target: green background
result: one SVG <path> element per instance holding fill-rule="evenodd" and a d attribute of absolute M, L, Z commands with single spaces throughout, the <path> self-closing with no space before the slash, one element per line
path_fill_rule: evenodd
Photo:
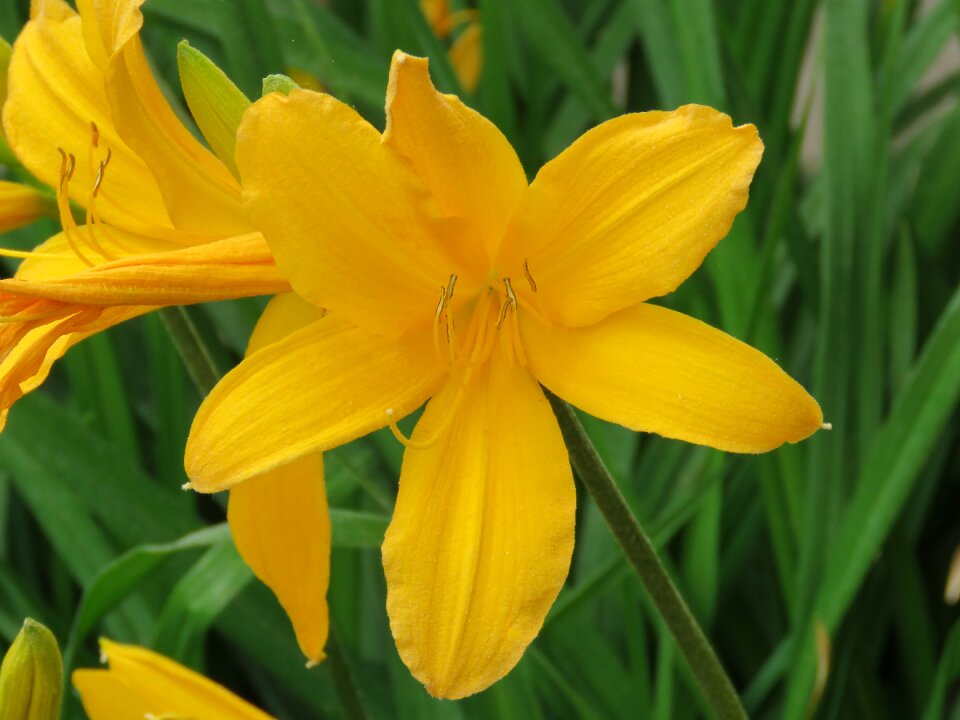
<path fill-rule="evenodd" d="M 960 25 L 960 3 L 851 0 L 479 0 L 485 59 L 480 87 L 465 100 L 496 122 L 513 143 L 530 175 L 593 124 L 621 113 L 705 102 L 757 126 L 767 147 L 745 213 L 692 279 L 664 302 L 724 329 L 770 354 L 817 397 L 834 429 L 762 457 L 736 456 L 634 433 L 584 417 L 591 436 L 711 639 L 753 717 L 879 718 L 960 718 L 960 612 L 943 602 L 947 573 L 960 539 L 960 448 L 956 408 L 960 387 L 960 63 L 950 63 Z M 307 672 L 280 606 L 239 560 L 224 527 L 223 500 L 181 492 L 183 443 L 199 398 L 158 316 L 147 316 L 79 345 L 58 365 L 46 386 L 18 403 L 0 440 L 0 647 L 6 647 L 28 614 L 48 625 L 66 648 L 69 667 L 95 666 L 97 634 L 152 647 L 208 674 L 280 718 L 694 718 L 706 713 L 690 676 L 587 494 L 578 487 L 577 543 L 570 576 L 540 635 L 511 674 L 486 692 L 458 703 L 433 701 L 401 664 L 390 637 L 378 547 L 393 505 L 402 447 L 386 433 L 370 436 L 326 455 L 334 534 L 330 604 L 336 640 L 331 660 Z M 444 49 L 412 0 L 148 0 L 145 41 L 173 104 L 183 107 L 176 75 L 176 43 L 184 37 L 212 58 L 253 98 L 265 74 L 304 69 L 381 128 L 389 57 L 395 48 L 429 57 L 438 86 L 461 94 Z M 237 363 L 263 301 L 250 300 L 188 309 L 222 371 Z M 25 1 L 0 2 L 0 35 L 12 41 L 28 15 Z M 1 238 L 6 247 L 32 247 L 56 230 L 48 220 Z M 815 689 L 817 627 L 831 637 L 827 683 Z M 83 717 L 74 692 L 68 691 L 65 718 Z"/>

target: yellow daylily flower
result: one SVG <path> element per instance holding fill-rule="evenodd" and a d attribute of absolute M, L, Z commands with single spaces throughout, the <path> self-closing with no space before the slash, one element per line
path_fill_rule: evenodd
<path fill-rule="evenodd" d="M 691 317 L 645 302 L 672 291 L 696 269 L 743 209 L 763 148 L 753 125 L 733 127 L 728 116 L 703 106 L 621 116 L 587 132 L 528 182 L 513 149 L 495 126 L 454 97 L 436 92 L 424 60 L 396 53 L 387 94 L 387 129 L 382 135 L 348 106 L 327 95 L 306 91 L 268 95 L 248 109 L 238 135 L 237 157 L 247 205 L 295 292 L 330 314 L 245 358 L 210 394 L 194 419 L 185 464 L 194 489 L 215 492 L 387 425 L 406 446 L 396 507 L 382 550 L 391 626 L 401 658 L 433 695 L 455 699 L 482 690 L 510 671 L 537 633 L 568 572 L 574 541 L 575 491 L 566 449 L 541 384 L 596 416 L 631 428 L 735 452 L 758 453 L 804 439 L 821 427 L 822 415 L 815 400 L 765 355 Z M 410 440 L 394 422 L 429 400 Z"/>
<path fill-rule="evenodd" d="M 464 90 L 470 93 L 474 92 L 479 82 L 483 61 L 482 26 L 477 17 L 477 10 L 465 9 L 457 11 L 451 11 L 449 0 L 421 0 L 421 10 L 434 31 L 441 39 L 446 39 L 459 27 L 463 28 L 450 47 L 448 56 L 452 66 Z"/>
<path fill-rule="evenodd" d="M 142 0 L 79 0 L 79 14 L 61 0 L 33 0 L 30 20 L 16 40 L 10 62 L 3 125 L 10 146 L 19 161 L 39 179 L 56 189 L 63 231 L 30 253 L 1 252 L 26 258 L 14 278 L 0 282 L 0 426 L 14 401 L 44 381 L 51 366 L 70 346 L 96 332 L 160 306 L 282 292 L 289 288 L 277 271 L 266 243 L 243 213 L 239 184 L 224 163 L 199 143 L 179 121 L 155 82 L 139 39 Z M 85 211 L 83 225 L 74 219 L 71 203 Z"/>
<path fill-rule="evenodd" d="M 120 644 L 102 638 L 100 642 L 101 652 L 110 669 L 76 670 L 71 679 L 81 698 L 83 706 L 90 720 L 128 720 L 147 718 L 170 720 L 269 720 L 270 716 L 203 676 L 163 656 L 142 647 Z"/>

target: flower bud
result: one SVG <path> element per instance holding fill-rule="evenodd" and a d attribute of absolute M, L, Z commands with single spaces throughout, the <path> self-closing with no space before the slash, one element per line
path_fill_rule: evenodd
<path fill-rule="evenodd" d="M 203 135 L 216 155 L 228 166 L 235 176 L 239 176 L 235 163 L 236 133 L 244 112 L 251 103 L 243 93 L 215 63 L 198 50 L 190 46 L 186 40 L 178 44 L 178 65 L 182 89 L 190 111 Z"/>
<path fill-rule="evenodd" d="M 63 670 L 60 652 L 54 635 L 44 626 L 28 618 L 7 653 L 0 668 L 0 717 L 4 720 L 58 720 L 62 696 L 62 678 Z"/>

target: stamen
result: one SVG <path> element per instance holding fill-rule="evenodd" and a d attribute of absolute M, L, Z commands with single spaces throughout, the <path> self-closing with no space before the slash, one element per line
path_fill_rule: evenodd
<path fill-rule="evenodd" d="M 19 259 L 29 259 L 33 258 L 40 259 L 51 259 L 64 260 L 72 258 L 74 256 L 66 254 L 47 253 L 32 251 L 22 251 L 4 248 L 0 248 L 0 257 L 7 257 Z"/>
<path fill-rule="evenodd" d="M 66 153 L 62 148 L 57 148 L 61 155 L 61 178 L 57 188 L 57 206 L 64 233 L 73 252 L 78 257 L 88 266 L 92 267 L 94 263 L 89 260 L 80 249 L 74 234 L 79 231 L 71 211 L 69 203 L 68 187 L 76 166 L 75 155 Z"/>
<path fill-rule="evenodd" d="M 93 189 L 92 197 L 97 198 L 99 191 L 104 179 L 105 171 L 112 157 L 112 150 L 108 148 L 107 154 L 104 160 L 101 161 L 98 166 L 98 170 Z"/>
<path fill-rule="evenodd" d="M 507 298 L 501 308 L 496 325 L 497 329 L 501 327 L 508 311 L 511 307 L 516 308 L 517 306 L 517 299 L 512 287 L 511 282 L 509 278 L 504 278 L 503 281 Z"/>
<path fill-rule="evenodd" d="M 529 268 L 528 259 L 524 258 L 523 263 L 523 270 L 527 281 L 533 293 L 537 293 L 537 285 L 531 273 Z"/>
<path fill-rule="evenodd" d="M 435 314 L 435 318 L 438 324 L 440 322 L 443 311 L 445 307 L 446 295 L 446 286 L 441 285 L 440 290 L 440 296 L 436 310 Z"/>
<path fill-rule="evenodd" d="M 447 307 L 452 299 L 458 278 L 457 274 L 451 274 L 446 289 L 446 297 L 444 307 Z"/>
<path fill-rule="evenodd" d="M 394 408 L 387 408 L 385 412 L 390 430 L 394 437 L 408 449 L 427 449 L 435 445 L 443 436 L 451 425 L 464 395 L 464 390 L 467 383 L 468 373 L 461 378 L 452 377 L 450 382 L 457 382 L 456 394 L 451 402 L 446 414 L 441 420 L 433 435 L 424 440 L 413 440 L 405 436 L 396 424 Z"/>
<path fill-rule="evenodd" d="M 93 148 L 98 148 L 100 136 L 98 127 L 95 122 L 91 121 L 90 123 L 92 135 L 91 143 Z"/>

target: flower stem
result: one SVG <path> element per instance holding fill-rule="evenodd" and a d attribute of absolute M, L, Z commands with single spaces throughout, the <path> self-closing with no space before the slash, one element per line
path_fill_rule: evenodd
<path fill-rule="evenodd" d="M 616 540 L 634 569 L 686 660 L 709 706 L 720 720 L 746 719 L 747 715 L 715 652 L 668 574 L 653 545 L 629 507 L 573 410 L 566 402 L 548 393 L 568 449 L 573 467 L 601 511 Z"/>
<path fill-rule="evenodd" d="M 175 306 L 162 308 L 157 312 L 179 353 L 194 384 L 202 396 L 209 394 L 222 375 L 218 369 L 195 325 L 183 307 Z"/>

